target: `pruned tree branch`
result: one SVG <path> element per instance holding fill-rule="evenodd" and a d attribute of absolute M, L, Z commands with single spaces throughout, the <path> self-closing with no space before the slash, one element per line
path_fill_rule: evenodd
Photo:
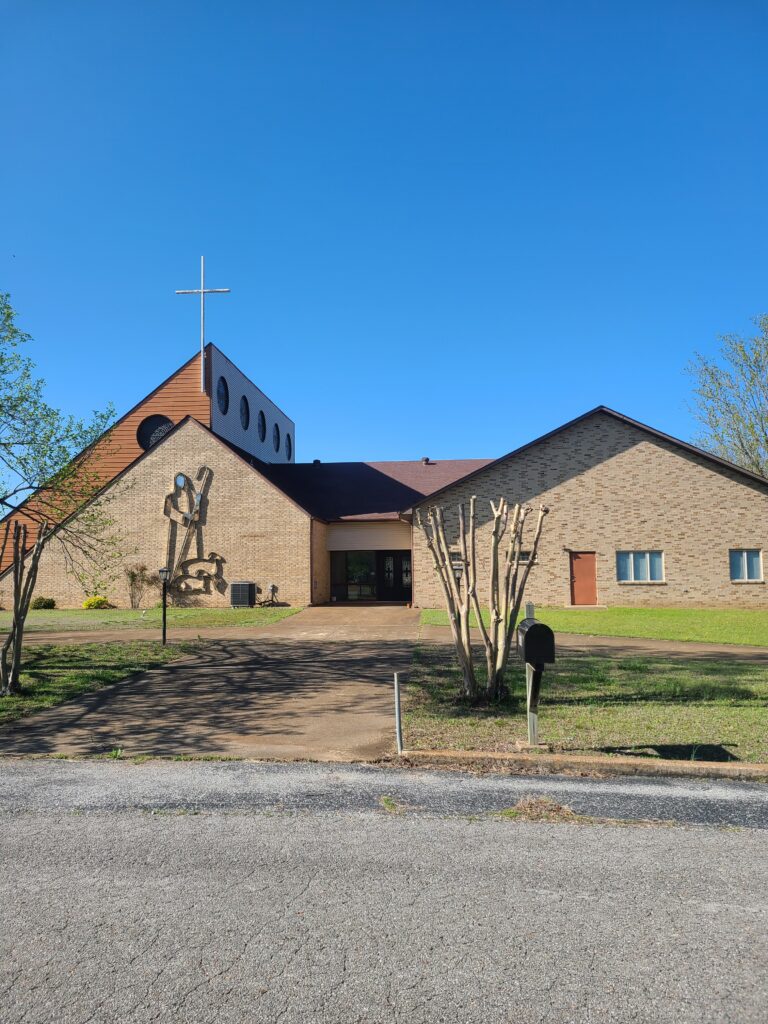
<path fill-rule="evenodd" d="M 478 569 L 476 496 L 472 496 L 469 503 L 469 520 L 462 502 L 458 507 L 457 558 L 452 558 L 443 509 L 438 506 L 428 508 L 426 523 L 417 510 L 415 524 L 423 532 L 445 600 L 455 648 L 462 673 L 462 696 L 473 703 L 480 699 L 497 700 L 503 695 L 510 651 L 514 643 L 516 625 L 529 576 L 536 559 L 548 509 L 541 505 L 529 545 L 527 562 L 522 560 L 526 523 L 533 508 L 516 504 L 510 508 L 508 500 L 502 496 L 497 503 L 491 502 L 491 529 L 489 538 L 488 599 L 488 624 L 486 628 L 477 590 Z M 475 615 L 486 662 L 485 687 L 480 687 L 475 670 L 470 622 L 470 613 Z"/>

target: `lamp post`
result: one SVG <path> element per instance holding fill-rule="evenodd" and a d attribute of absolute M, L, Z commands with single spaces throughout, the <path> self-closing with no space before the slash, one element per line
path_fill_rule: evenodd
<path fill-rule="evenodd" d="M 166 632 L 167 610 L 167 588 L 171 573 L 169 568 L 164 567 L 157 570 L 162 583 L 162 644 L 166 646 Z"/>
<path fill-rule="evenodd" d="M 463 566 L 461 562 L 457 560 L 452 560 L 452 570 L 457 587 L 460 588 L 463 574 Z"/>

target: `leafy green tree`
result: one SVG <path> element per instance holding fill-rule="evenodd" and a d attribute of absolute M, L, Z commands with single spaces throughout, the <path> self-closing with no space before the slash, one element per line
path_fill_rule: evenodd
<path fill-rule="evenodd" d="M 768 477 L 768 314 L 755 318 L 758 334 L 746 339 L 736 335 L 722 335 L 719 358 L 712 360 L 698 353 L 686 369 L 694 380 L 695 414 L 703 429 L 697 440 L 701 447 L 758 474 Z"/>
<path fill-rule="evenodd" d="M 25 621 L 34 590 L 40 558 L 46 545 L 55 536 L 73 565 L 100 558 L 106 539 L 107 547 L 113 542 L 107 533 L 111 524 L 103 504 L 92 501 L 102 484 L 95 465 L 89 462 L 88 448 L 107 431 L 114 415 L 111 407 L 96 413 L 87 421 L 65 414 L 45 402 L 45 385 L 26 349 L 31 337 L 18 326 L 8 293 L 0 293 L 0 506 L 7 514 L 0 526 L 0 568 L 10 581 L 13 598 L 12 623 L 0 649 L 0 694 L 18 693 Z M 86 513 L 69 522 L 72 512 L 90 501 Z"/>

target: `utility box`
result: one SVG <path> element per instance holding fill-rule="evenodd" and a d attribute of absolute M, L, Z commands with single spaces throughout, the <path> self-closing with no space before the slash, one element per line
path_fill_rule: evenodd
<path fill-rule="evenodd" d="M 526 618 L 519 623 L 517 629 L 517 636 L 518 650 L 523 661 L 534 666 L 541 666 L 555 663 L 555 639 L 554 634 L 550 627 L 533 618 Z"/>
<path fill-rule="evenodd" d="M 240 581 L 230 583 L 230 599 L 231 607 L 236 608 L 249 608 L 254 606 L 256 601 L 256 586 L 255 582 Z"/>

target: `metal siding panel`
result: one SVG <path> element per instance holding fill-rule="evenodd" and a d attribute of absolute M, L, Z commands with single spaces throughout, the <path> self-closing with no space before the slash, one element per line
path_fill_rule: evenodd
<path fill-rule="evenodd" d="M 295 424 L 221 352 L 213 346 L 209 349 L 211 364 L 211 429 L 219 436 L 230 441 L 261 460 L 270 463 L 285 463 L 295 461 L 296 444 Z M 226 414 L 222 414 L 217 403 L 217 382 L 221 375 L 226 379 L 229 391 L 229 406 Z M 248 400 L 250 411 L 250 422 L 247 430 L 243 430 L 240 418 L 240 399 L 244 394 Z M 261 409 L 265 413 L 267 424 L 265 439 L 262 443 L 258 435 L 258 414 Z M 279 425 L 281 437 L 279 454 L 275 452 L 272 441 L 272 430 L 275 422 Z M 292 456 L 290 460 L 285 456 L 285 434 L 290 432 L 292 443 Z"/>
<path fill-rule="evenodd" d="M 397 522 L 376 523 L 330 524 L 327 530 L 327 551 L 374 550 L 411 550 L 411 528 L 407 523 Z"/>

